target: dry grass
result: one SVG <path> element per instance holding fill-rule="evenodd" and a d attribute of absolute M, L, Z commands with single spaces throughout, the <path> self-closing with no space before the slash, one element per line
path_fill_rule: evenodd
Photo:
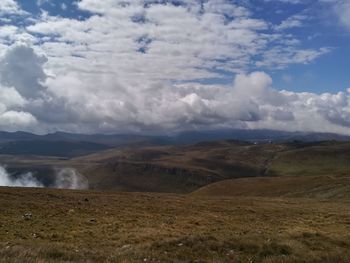
<path fill-rule="evenodd" d="M 350 262 L 350 201 L 325 201 L 306 199 L 259 198 L 255 197 L 218 198 L 194 197 L 183 195 L 69 191 L 38 189 L 18 189 L 0 188 L 0 262 Z M 23 220 L 22 215 L 27 212 L 31 212 L 33 216 L 31 220 Z"/>
<path fill-rule="evenodd" d="M 308 147 L 304 147 L 280 152 L 274 159 L 269 167 L 269 171 L 271 175 L 286 176 L 318 176 L 322 175 L 345 176 L 350 174 L 350 168 L 349 164 L 350 158 L 350 142 L 325 142 L 323 143 L 317 143 Z"/>
<path fill-rule="evenodd" d="M 337 176 L 284 176 L 282 177 L 267 177 L 245 178 L 231 180 L 227 180 L 211 184 L 207 186 L 203 187 L 192 193 L 192 195 L 199 196 L 251 196 L 274 197 L 303 197 L 312 198 L 335 199 L 350 199 L 350 176 L 344 176 L 343 177 Z"/>

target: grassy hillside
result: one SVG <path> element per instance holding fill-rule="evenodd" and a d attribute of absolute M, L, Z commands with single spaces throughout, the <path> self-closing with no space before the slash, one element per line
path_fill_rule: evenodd
<path fill-rule="evenodd" d="M 90 182 L 91 188 L 102 189 L 127 190 L 183 193 L 192 191 L 208 184 L 226 179 L 261 176 L 265 174 L 269 160 L 272 159 L 276 152 L 286 148 L 286 146 L 277 144 L 266 144 L 256 145 L 249 143 L 229 141 L 214 142 L 202 143 L 189 146 L 180 146 L 150 147 L 138 149 L 120 150 L 110 150 L 88 156 L 81 157 L 71 160 L 71 164 L 78 163 L 89 163 L 89 166 L 81 167 L 81 172 L 87 176 Z"/>
<path fill-rule="evenodd" d="M 183 195 L 70 191 L 39 189 L 18 189 L 0 188 L 0 262 L 8 263 L 29 262 L 178 262 L 350 262 L 350 237 L 349 233 L 350 215 L 350 203 L 346 201 L 322 201 L 307 199 L 293 199 L 248 197 L 222 198 L 195 197 Z"/>
<path fill-rule="evenodd" d="M 350 176 L 344 177 L 318 176 L 287 176 L 285 177 L 267 177 L 247 178 L 231 180 L 227 180 L 211 184 L 200 189 L 192 193 L 195 196 L 251 196 L 274 197 L 305 197 L 312 198 L 335 199 L 339 199 L 350 198 Z"/>
<path fill-rule="evenodd" d="M 315 178 L 319 177 L 319 182 L 329 185 L 327 177 L 339 177 L 337 183 L 341 184 L 342 180 L 350 175 L 350 143 L 342 142 L 320 142 L 302 143 L 298 142 L 288 143 L 257 144 L 234 141 L 217 141 L 215 142 L 205 142 L 194 145 L 184 146 L 174 146 L 152 147 L 120 149 L 112 149 L 85 156 L 69 159 L 48 157 L 8 156 L 0 156 L 0 164 L 5 164 L 13 170 L 29 171 L 37 169 L 42 170 L 47 170 L 51 167 L 70 167 L 75 168 L 89 180 L 90 189 L 155 192 L 189 193 L 209 184 L 225 180 L 241 178 L 270 177 L 282 177 L 289 176 L 302 178 L 276 180 L 276 184 L 294 185 L 287 180 L 295 180 L 296 186 L 307 184 L 305 192 L 310 191 L 316 187 L 311 179 L 304 178 L 309 176 Z M 253 180 L 248 182 L 261 184 L 266 181 Z M 347 192 L 346 187 L 339 192 Z M 298 191 L 298 189 L 286 189 L 289 190 Z"/>
<path fill-rule="evenodd" d="M 231 179 L 257 177 L 310 176 L 314 178 L 318 178 L 321 183 L 329 184 L 329 177 L 342 177 L 334 180 L 341 184 L 342 178 L 350 176 L 350 143 L 342 142 L 334 142 L 304 143 L 296 142 L 292 143 L 256 144 L 232 141 L 213 142 L 201 143 L 192 146 L 170 147 L 152 147 L 137 149 L 109 151 L 75 159 L 77 161 L 93 163 L 98 164 L 92 169 L 88 169 L 84 172 L 89 178 L 93 187 L 99 188 L 100 180 L 96 175 L 103 176 L 104 188 L 113 189 L 117 185 L 124 190 L 175 192 L 190 192 L 206 185 L 224 180 Z M 284 183 L 288 185 L 288 181 L 295 181 L 296 187 L 300 184 L 310 184 L 304 191 L 311 190 L 314 186 L 312 179 L 294 179 L 278 179 L 276 184 Z M 259 180 L 252 179 L 246 181 L 254 183 Z M 345 187 L 342 191 L 348 191 Z"/>
<path fill-rule="evenodd" d="M 288 175 L 295 176 L 313 176 L 322 175 L 339 176 L 350 175 L 350 143 L 346 142 L 324 142 L 322 143 L 303 145 L 290 145 L 294 148 L 278 153 L 269 166 L 269 172 L 273 175 L 284 176 Z"/>

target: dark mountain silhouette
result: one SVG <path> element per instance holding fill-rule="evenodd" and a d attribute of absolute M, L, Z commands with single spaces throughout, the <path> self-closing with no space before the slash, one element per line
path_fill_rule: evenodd
<path fill-rule="evenodd" d="M 209 141 L 224 140 L 234 140 L 254 142 L 257 143 L 270 142 L 302 141 L 300 142 L 327 141 L 331 140 L 342 141 L 350 141 L 350 136 L 328 133 L 292 132 L 269 130 L 254 130 L 229 129 L 225 130 L 203 131 L 188 131 L 170 135 L 153 135 L 131 134 L 77 134 L 61 132 L 52 133 L 44 135 L 39 135 L 20 131 L 16 132 L 0 132 L 0 154 L 27 155 L 35 155 L 58 156 L 68 157 L 84 155 L 110 148 L 131 147 L 157 146 L 164 145 L 183 145 Z"/>

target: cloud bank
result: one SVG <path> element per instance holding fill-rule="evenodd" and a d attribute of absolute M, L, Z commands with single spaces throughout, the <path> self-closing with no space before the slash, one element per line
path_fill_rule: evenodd
<path fill-rule="evenodd" d="M 118 1 L 81 0 L 75 3 L 78 11 L 89 13 L 85 18 L 74 18 L 51 16 L 44 11 L 39 17 L 33 17 L 25 27 L 9 25 L 0 29 L 0 129 L 12 131 L 23 130 L 44 133 L 60 130 L 72 132 L 95 133 L 139 132 L 158 133 L 194 129 L 238 128 L 262 128 L 292 130 L 333 132 L 349 134 L 350 120 L 349 91 L 329 94 L 300 93 L 274 89 L 272 78 L 263 69 L 282 69 L 294 64 L 308 64 L 330 51 L 326 46 L 308 50 L 302 47 L 299 40 L 286 31 L 291 28 L 300 26 L 305 17 L 295 16 L 275 26 L 262 19 L 256 19 L 247 7 L 234 1 L 210 0 L 202 3 L 198 1 L 152 1 L 148 0 Z M 21 13 L 18 6 L 8 0 L 7 12 Z M 231 85 L 216 84 L 214 79 L 234 78 Z M 300 1 L 283 1 L 296 4 Z"/>
<path fill-rule="evenodd" d="M 212 128 L 268 128 L 290 130 L 322 131 L 346 133 L 350 125 L 350 111 L 349 102 L 350 96 L 348 92 L 340 92 L 336 94 L 328 94 L 298 93 L 273 89 L 273 80 L 264 72 L 241 73 L 237 74 L 231 86 L 207 85 L 196 83 L 175 83 L 164 81 L 146 83 L 142 86 L 130 86 L 117 83 L 114 75 L 100 75 L 72 72 L 62 76 L 48 77 L 44 72 L 45 57 L 37 55 L 31 47 L 22 44 L 13 46 L 6 52 L 3 60 L 1 74 L 1 85 L 0 124 L 2 129 L 46 131 L 57 129 L 80 132 L 152 131 L 158 131 Z M 15 76 L 13 72 L 21 73 Z"/>

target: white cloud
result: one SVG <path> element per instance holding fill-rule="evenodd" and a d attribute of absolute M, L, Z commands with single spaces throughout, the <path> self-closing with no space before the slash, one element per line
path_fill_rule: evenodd
<path fill-rule="evenodd" d="M 16 1 L 12 0 L 1 0 L 0 3 L 0 15 L 9 15 L 13 14 L 17 15 L 21 15 L 25 13 L 20 7 Z"/>
<path fill-rule="evenodd" d="M 340 22 L 345 26 L 350 29 L 350 2 L 345 0 L 341 1 L 337 1 L 335 6 L 335 10 L 339 17 Z"/>
<path fill-rule="evenodd" d="M 277 2 L 292 4 L 297 4 L 304 3 L 302 2 L 306 0 L 265 0 L 265 2 L 274 2 L 272 1 Z"/>
<path fill-rule="evenodd" d="M 283 20 L 280 24 L 275 27 L 278 30 L 283 30 L 292 28 L 301 27 L 304 25 L 304 21 L 308 19 L 309 18 L 305 15 L 297 14 L 299 15 L 294 15 L 290 17 L 285 20 Z"/>
<path fill-rule="evenodd" d="M 26 128 L 37 124 L 37 122 L 34 116 L 27 112 L 25 112 L 19 111 L 21 112 L 13 111 L 7 111 L 3 113 L 2 113 L 0 117 L 0 126 L 3 127 L 7 127 L 4 129 L 13 128 Z"/>
<path fill-rule="evenodd" d="M 349 29 L 350 29 L 350 2 L 347 0 L 319 0 L 320 2 L 325 4 L 329 9 L 331 12 L 329 13 L 334 13 L 336 16 L 340 24 L 345 27 Z"/>
<path fill-rule="evenodd" d="M 258 68 L 284 68 L 291 64 L 307 64 L 330 51 L 326 48 L 306 49 L 300 48 L 300 41 L 291 35 L 284 33 L 285 29 L 298 25 L 289 21 L 276 32 L 276 27 L 264 20 L 254 18 L 248 9 L 228 1 L 210 0 L 202 6 L 196 1 L 179 1 L 180 5 L 160 4 L 155 1 L 109 1 L 83 0 L 77 3 L 78 7 L 91 13 L 91 17 L 81 20 L 50 16 L 46 13 L 22 30 L 14 26 L 0 29 L 0 130 L 13 130 L 21 129 L 42 132 L 61 130 L 77 132 L 159 131 L 225 127 L 275 128 L 290 130 L 309 130 L 347 133 L 350 125 L 349 93 L 328 94 L 299 93 L 275 90 L 270 76 L 263 72 L 253 72 Z M 202 85 L 197 79 L 222 78 L 221 70 L 236 77 L 232 85 Z M 33 38 L 29 43 L 17 40 L 25 34 Z"/>
<path fill-rule="evenodd" d="M 32 48 L 22 44 L 12 46 L 8 49 L 4 57 L 2 58 L 0 66 L 1 78 L 0 80 L 2 85 L 9 87 L 14 87 L 23 97 L 28 98 L 35 98 L 39 96 L 39 94 L 43 88 L 40 82 L 45 81 L 45 74 L 42 67 L 46 61 L 46 57 L 36 55 Z"/>
<path fill-rule="evenodd" d="M 40 6 L 46 3 L 50 3 L 52 1 L 50 0 L 37 0 L 37 5 Z"/>
<path fill-rule="evenodd" d="M 1 40 L 5 40 L 10 38 L 18 32 L 18 28 L 16 26 L 10 25 L 5 26 L 7 25 L 0 27 L 0 38 Z"/>
<path fill-rule="evenodd" d="M 134 86 L 129 86 L 129 83 L 119 83 L 113 74 L 92 74 L 88 72 L 77 72 L 73 71 L 64 75 L 47 78 L 44 87 L 36 97 L 23 98 L 14 88 L 2 88 L 11 96 L 0 96 L 3 103 L 0 115 L 0 125 L 2 129 L 27 129 L 45 131 L 51 131 L 58 128 L 70 131 L 89 132 L 142 131 L 153 131 L 224 127 L 231 127 L 272 128 L 291 130 L 324 131 L 346 133 L 350 126 L 350 93 L 325 94 L 301 93 L 274 90 L 271 77 L 262 72 L 254 72 L 250 74 L 238 74 L 232 86 L 206 85 L 195 83 L 174 84 L 165 81 L 140 84 L 136 81 Z M 21 58 L 24 65 L 31 61 L 37 63 L 38 56 L 33 54 L 31 48 L 22 46 L 30 56 Z M 7 52 L 24 52 L 14 47 Z"/>
<path fill-rule="evenodd" d="M 48 69 L 57 72 L 61 70 L 69 72 L 74 71 L 94 72 L 118 75 L 118 82 L 136 82 L 141 83 L 165 80 L 189 80 L 216 77 L 221 77 L 216 70 L 223 70 L 234 73 L 239 73 L 257 65 L 280 68 L 295 63 L 307 63 L 326 53 L 321 50 L 313 49 L 305 50 L 299 47 L 299 41 L 289 35 L 266 33 L 270 26 L 268 22 L 252 18 L 250 11 L 246 8 L 224 0 L 216 1 L 212 0 L 207 2 L 202 6 L 196 1 L 183 1 L 181 5 L 161 4 L 151 1 L 132 1 L 106 1 L 84 0 L 78 2 L 78 7 L 84 10 L 99 14 L 82 21 L 74 19 L 55 17 L 43 14 L 41 21 L 27 27 L 28 32 L 47 35 L 41 39 L 45 41 L 40 47 L 49 57 Z M 277 42 L 279 56 L 272 58 L 270 45 L 274 46 Z M 261 61 L 254 61 L 259 57 L 263 57 Z M 136 83 L 124 83 L 129 86 Z"/>
<path fill-rule="evenodd" d="M 13 107 L 17 106 L 20 107 L 25 105 L 26 104 L 26 100 L 18 93 L 16 89 L 12 87 L 10 88 L 3 86 L 0 85 L 0 100 L 1 104 L 7 107 Z"/>
<path fill-rule="evenodd" d="M 256 65 L 260 67 L 266 66 L 269 67 L 275 67 L 281 69 L 285 68 L 291 64 L 308 64 L 312 62 L 319 57 L 330 52 L 332 50 L 329 48 L 320 48 L 319 50 L 311 49 L 306 49 L 302 50 L 296 49 L 291 46 L 287 47 L 277 45 L 268 50 L 263 55 L 264 60 L 256 62 Z"/>

